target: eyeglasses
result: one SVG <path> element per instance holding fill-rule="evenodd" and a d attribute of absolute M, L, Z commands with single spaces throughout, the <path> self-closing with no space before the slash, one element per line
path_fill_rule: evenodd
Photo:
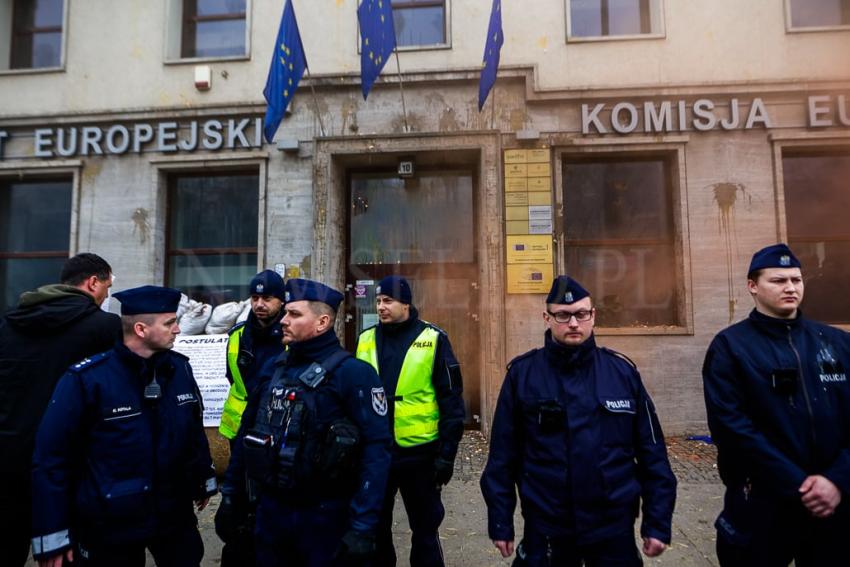
<path fill-rule="evenodd" d="M 594 313 L 594 309 L 588 310 L 581 310 L 574 312 L 565 311 L 553 312 L 547 310 L 548 315 L 552 317 L 557 323 L 568 323 L 574 316 L 577 322 L 586 322 L 590 320 Z"/>

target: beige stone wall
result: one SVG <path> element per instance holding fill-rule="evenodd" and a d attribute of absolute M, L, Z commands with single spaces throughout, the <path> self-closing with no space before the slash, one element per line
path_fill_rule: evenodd
<path fill-rule="evenodd" d="M 566 0 L 535 0 L 531 2 L 504 2 L 503 24 L 505 39 L 501 62 L 502 70 L 522 67 L 535 68 L 533 83 L 539 90 L 579 90 L 628 86 L 657 88 L 665 86 L 831 79 L 850 76 L 850 62 L 844 55 L 850 42 L 847 32 L 786 33 L 784 0 L 689 2 L 662 0 L 664 31 L 662 38 L 566 43 Z M 104 0 L 71 1 L 66 33 L 65 72 L 0 74 L 0 116 L 55 114 L 121 109 L 168 109 L 264 102 L 261 95 L 280 19 L 281 2 L 249 1 L 250 55 L 244 59 L 204 61 L 213 69 L 212 90 L 198 93 L 193 86 L 194 62 L 166 64 L 169 33 L 174 24 L 168 8 L 177 0 L 125 4 Z M 358 32 L 354 0 L 293 0 L 307 56 L 313 75 L 352 79 L 359 75 Z M 449 0 L 451 48 L 401 52 L 401 69 L 408 74 L 477 71 L 480 67 L 491 3 L 478 0 Z M 395 68 L 394 61 L 388 65 L 390 74 Z"/>

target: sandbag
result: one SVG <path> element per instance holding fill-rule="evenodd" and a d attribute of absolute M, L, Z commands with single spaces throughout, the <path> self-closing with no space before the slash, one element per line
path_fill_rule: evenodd
<path fill-rule="evenodd" d="M 194 302 L 195 304 L 190 307 L 183 315 L 179 323 L 181 334 L 186 335 L 196 335 L 203 334 L 212 312 L 212 306 L 208 304 Z"/>
<path fill-rule="evenodd" d="M 206 325 L 204 330 L 206 334 L 219 334 L 226 333 L 236 322 L 242 308 L 241 302 L 235 301 L 221 304 L 215 307 Z"/>
<path fill-rule="evenodd" d="M 252 300 L 248 299 L 241 302 L 241 311 L 237 318 L 236 323 L 240 323 L 246 321 L 251 311 L 251 301 Z"/>
<path fill-rule="evenodd" d="M 186 294 L 181 293 L 180 301 L 178 305 L 177 314 L 176 312 L 178 324 L 182 316 L 189 310 L 191 306 L 192 300 L 190 300 Z"/>

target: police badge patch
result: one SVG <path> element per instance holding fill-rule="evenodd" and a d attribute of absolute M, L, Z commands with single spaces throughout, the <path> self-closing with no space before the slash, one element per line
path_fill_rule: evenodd
<path fill-rule="evenodd" d="M 376 388 L 371 388 L 371 394 L 372 408 L 378 415 L 383 416 L 387 415 L 388 407 L 387 399 L 383 387 Z"/>

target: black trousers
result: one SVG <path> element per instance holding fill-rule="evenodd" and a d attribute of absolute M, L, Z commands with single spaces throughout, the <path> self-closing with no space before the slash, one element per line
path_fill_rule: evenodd
<path fill-rule="evenodd" d="M 197 527 L 192 526 L 145 541 L 131 544 L 111 545 L 100 545 L 83 542 L 76 543 L 74 550 L 74 561 L 70 565 L 74 567 L 144 567 L 146 560 L 145 550 L 149 549 L 158 567 L 199 567 L 204 554 L 204 545 Z"/>
<path fill-rule="evenodd" d="M 523 538 L 516 550 L 516 557 L 513 563 L 515 567 L 641 567 L 643 563 L 635 542 L 635 537 L 632 530 L 593 544 L 586 545 L 577 543 L 574 539 L 566 537 L 548 537 L 531 529 L 526 528 Z"/>
<path fill-rule="evenodd" d="M 256 564 L 255 539 L 255 524 L 256 502 L 250 504 L 251 508 L 246 524 L 240 530 L 235 539 L 223 543 L 221 555 L 221 567 L 234 567 L 251 566 Z M 234 451 L 234 447 L 235 439 L 229 440 L 230 456 Z"/>
<path fill-rule="evenodd" d="M 24 567 L 29 554 L 31 539 L 30 533 L 31 521 L 31 510 L 30 489 L 28 481 L 24 486 L 17 484 L 11 484 L 1 488 L 8 493 L 0 496 L 0 548 L 2 552 L 0 564 L 11 567 Z"/>
<path fill-rule="evenodd" d="M 801 510 L 794 513 L 774 513 L 771 518 L 761 518 L 761 523 L 743 537 L 734 540 L 723 530 L 718 530 L 716 549 L 721 567 L 787 567 L 793 559 L 797 567 L 846 567 L 850 562 L 847 556 L 847 541 L 850 536 L 850 524 L 847 513 L 824 519 L 813 518 Z"/>
<path fill-rule="evenodd" d="M 262 494 L 257 504 L 255 540 L 256 560 L 258 566 L 269 567 L 335 567 L 341 563 L 334 559 L 349 523 L 349 500 L 328 500 L 306 505 L 294 505 L 282 498 Z"/>
<path fill-rule="evenodd" d="M 420 458 L 405 458 L 394 461 L 391 467 L 383 508 L 379 522 L 377 538 L 377 549 L 375 565 L 379 567 L 395 567 L 397 560 L 392 538 L 393 509 L 396 495 L 400 491 L 412 532 L 409 565 L 413 567 L 444 567 L 444 561 L 438 531 L 445 514 L 440 492 L 434 480 L 433 456 L 425 455 Z"/>

